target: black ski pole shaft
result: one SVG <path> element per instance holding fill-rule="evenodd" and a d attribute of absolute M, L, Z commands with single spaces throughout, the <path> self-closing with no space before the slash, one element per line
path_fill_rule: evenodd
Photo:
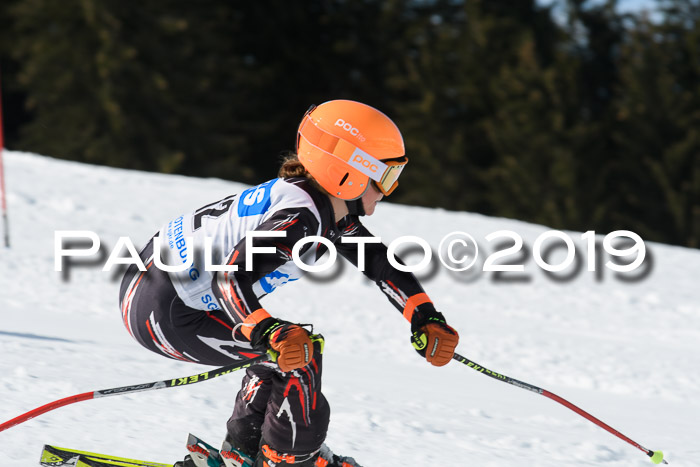
<path fill-rule="evenodd" d="M 75 395 L 58 400 L 32 410 L 1 424 L 0 425 L 0 432 L 8 429 L 45 413 L 64 406 L 87 400 L 132 393 L 183 386 L 210 380 L 256 364 L 270 360 L 269 354 L 262 355 L 244 360 L 201 373 L 185 377 L 127 386 L 94 391 Z"/>
<path fill-rule="evenodd" d="M 467 358 L 455 353 L 453 359 L 485 375 L 497 380 L 535 393 L 546 397 L 553 400 L 575 412 L 590 421 L 645 453 L 650 457 L 653 463 L 658 464 L 662 463 L 669 464 L 663 457 L 662 451 L 653 451 L 644 447 L 577 406 L 555 394 L 538 387 L 501 374 L 488 369 L 478 364 Z"/>

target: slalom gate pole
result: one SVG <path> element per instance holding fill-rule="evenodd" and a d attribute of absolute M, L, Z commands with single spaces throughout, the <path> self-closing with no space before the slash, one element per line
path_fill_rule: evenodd
<path fill-rule="evenodd" d="M 4 148 L 3 128 L 2 111 L 2 102 L 1 79 L 0 75 L 0 207 L 2 211 L 5 247 L 9 248 L 10 245 L 9 240 L 9 229 L 7 211 L 3 164 L 3 158 L 2 156 Z"/>
<path fill-rule="evenodd" d="M 93 399 L 145 391 L 175 387 L 179 387 L 213 379 L 216 377 L 228 374 L 235 371 L 249 367 L 257 363 L 261 363 L 270 360 L 270 355 L 266 354 L 248 359 L 212 370 L 194 375 L 186 377 L 141 384 L 88 392 L 64 398 L 34 409 L 4 423 L 0 424 L 0 432 L 8 429 L 57 408 L 78 402 Z"/>
<path fill-rule="evenodd" d="M 642 451 L 649 456 L 654 464 L 668 463 L 663 457 L 662 451 L 652 451 L 642 446 L 600 420 L 592 415 L 566 400 L 544 389 L 495 372 L 481 366 L 465 357 L 455 353 L 453 359 L 479 372 L 497 380 L 544 396 L 561 404 L 604 429 L 614 435 Z"/>

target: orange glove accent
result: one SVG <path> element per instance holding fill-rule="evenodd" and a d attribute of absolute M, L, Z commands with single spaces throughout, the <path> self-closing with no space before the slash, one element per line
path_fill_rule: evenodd
<path fill-rule="evenodd" d="M 426 360 L 434 366 L 443 366 L 450 362 L 453 356 L 459 341 L 459 335 L 453 328 L 446 324 L 440 323 L 428 323 L 419 330 L 425 335 L 426 340 L 425 355 Z"/>
<path fill-rule="evenodd" d="M 283 372 L 291 371 L 308 365 L 313 357 L 313 345 L 308 332 L 303 328 L 297 325 L 291 324 L 286 325 L 282 325 L 272 331 L 269 338 L 269 347 L 273 350 L 279 353 L 277 360 L 278 365 Z"/>

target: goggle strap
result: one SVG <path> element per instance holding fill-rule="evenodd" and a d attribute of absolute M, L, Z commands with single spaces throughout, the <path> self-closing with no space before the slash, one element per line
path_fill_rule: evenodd
<path fill-rule="evenodd" d="M 349 142 L 332 134 L 326 132 L 315 125 L 308 115 L 299 130 L 299 134 L 311 145 L 345 162 L 373 180 L 380 182 L 387 169 L 387 165 L 377 159 Z"/>
<path fill-rule="evenodd" d="M 354 149 L 349 160 L 346 162 L 350 165 L 365 175 L 369 176 L 369 178 L 380 183 L 388 168 L 386 164 L 378 160 L 368 153 L 354 146 Z"/>

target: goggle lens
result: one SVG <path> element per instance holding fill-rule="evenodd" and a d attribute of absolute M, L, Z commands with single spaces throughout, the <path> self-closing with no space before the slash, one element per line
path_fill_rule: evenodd
<path fill-rule="evenodd" d="M 408 158 L 404 156 L 398 159 L 383 161 L 387 166 L 387 167 L 380 181 L 374 183 L 378 190 L 386 196 L 390 195 L 395 190 L 398 185 L 398 179 L 401 173 L 408 162 Z"/>

